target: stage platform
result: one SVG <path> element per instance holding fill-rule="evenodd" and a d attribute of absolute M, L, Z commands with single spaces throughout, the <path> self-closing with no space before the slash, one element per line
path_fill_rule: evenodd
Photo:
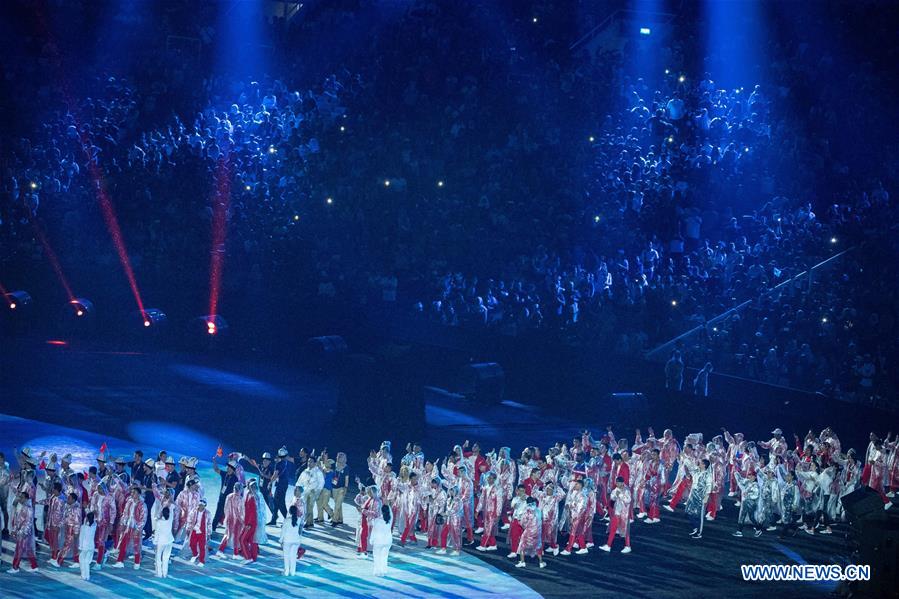
<path fill-rule="evenodd" d="M 201 573 L 178 557 L 167 581 L 153 578 L 151 549 L 146 552 L 142 571 L 104 569 L 89 583 L 82 583 L 75 571 L 50 569 L 43 548 L 39 573 L 0 574 L 0 595 L 20 597 L 55 595 L 88 596 L 193 596 L 425 597 L 467 598 L 485 596 L 514 597 L 748 597 L 774 593 L 792 597 L 823 597 L 837 590 L 833 583 L 743 583 L 739 564 L 843 564 L 849 559 L 840 526 L 831 537 L 800 535 L 781 541 L 769 532 L 758 538 L 732 538 L 737 510 L 728 499 L 718 521 L 708 523 L 703 540 L 692 541 L 685 514 L 663 511 L 660 525 L 633 524 L 633 554 L 590 552 L 589 556 L 547 557 L 547 569 L 516 569 L 503 550 L 487 555 L 468 549 L 458 558 L 434 555 L 419 545 L 392 551 L 390 576 L 377 581 L 368 575 L 372 562 L 354 559 L 353 529 L 317 528 L 304 537 L 308 551 L 297 579 L 282 578 L 274 528 L 258 564 L 245 567 L 212 559 Z M 258 456 L 287 443 L 293 454 L 300 445 L 348 452 L 351 467 L 362 470 L 367 447 L 360 444 L 358 431 L 344 429 L 333 420 L 336 392 L 332 384 L 302 371 L 264 364 L 160 352 L 142 353 L 38 345 L 9 353 L 0 376 L 3 398 L 0 421 L 0 449 L 11 457 L 14 446 L 72 452 L 79 467 L 90 466 L 100 445 L 106 441 L 113 456 L 141 448 L 149 456 L 159 449 L 200 458 L 207 496 L 215 498 L 219 486 L 209 464 L 217 446 Z M 483 406 L 448 397 L 428 403 L 426 433 L 419 438 L 428 456 L 441 456 L 466 439 L 479 440 L 485 449 L 509 445 L 516 454 L 525 445 L 567 442 L 586 425 L 598 431 L 611 422 L 621 434 L 633 434 L 628 414 L 544 410 L 510 401 L 494 406 Z M 605 524 L 597 523 L 593 534 L 600 540 L 605 533 Z M 8 539 L 3 548 L 4 566 L 12 557 Z M 406 439 L 393 439 L 396 460 Z M 348 524 L 357 512 L 349 504 L 344 511 Z M 677 436 L 690 432 L 687 414 Z M 651 423 L 659 430 L 667 425 L 665 420 Z"/>

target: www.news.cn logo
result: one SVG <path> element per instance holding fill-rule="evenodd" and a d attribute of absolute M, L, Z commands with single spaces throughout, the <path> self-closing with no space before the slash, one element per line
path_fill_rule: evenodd
<path fill-rule="evenodd" d="M 829 581 L 833 582 L 852 581 L 870 581 L 870 565 L 848 565 L 844 567 L 837 565 L 820 565 L 806 564 L 804 565 L 741 565 L 741 571 L 744 581 L 801 581 L 806 582 Z"/>

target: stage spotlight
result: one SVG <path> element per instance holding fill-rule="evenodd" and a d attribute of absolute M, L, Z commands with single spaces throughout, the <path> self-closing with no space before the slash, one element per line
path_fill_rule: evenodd
<path fill-rule="evenodd" d="M 207 315 L 193 319 L 191 326 L 197 333 L 205 334 L 208 337 L 219 336 L 229 329 L 227 322 L 219 315 Z"/>
<path fill-rule="evenodd" d="M 31 296 L 27 292 L 19 290 L 7 293 L 4 296 L 9 306 L 9 310 L 20 310 L 29 305 L 32 300 Z"/>
<path fill-rule="evenodd" d="M 167 316 L 162 310 L 149 308 L 136 313 L 136 317 L 139 318 L 144 328 L 155 328 L 163 324 L 167 320 Z"/>
<path fill-rule="evenodd" d="M 639 29 L 639 33 L 644 36 L 649 36 L 651 33 L 651 29 L 647 27 L 642 27 Z"/>
<path fill-rule="evenodd" d="M 69 305 L 77 318 L 84 318 L 93 312 L 93 303 L 85 298 L 75 298 L 69 301 Z"/>

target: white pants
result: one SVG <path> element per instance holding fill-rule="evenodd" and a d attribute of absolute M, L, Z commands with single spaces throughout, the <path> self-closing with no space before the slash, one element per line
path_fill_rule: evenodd
<path fill-rule="evenodd" d="M 296 543 L 284 544 L 283 547 L 284 576 L 294 576 L 296 571 L 297 553 L 300 545 Z"/>
<path fill-rule="evenodd" d="M 391 546 L 391 544 L 386 544 L 382 545 L 373 545 L 373 575 L 378 576 L 382 576 L 386 575 L 388 569 L 387 566 L 388 557 Z"/>
<path fill-rule="evenodd" d="M 167 577 L 169 565 L 169 560 L 172 549 L 172 543 L 169 543 L 161 545 L 157 545 L 155 557 L 156 576 L 164 578 Z"/>
<path fill-rule="evenodd" d="M 89 550 L 80 550 L 79 555 L 79 561 L 81 576 L 83 580 L 90 580 L 90 568 L 94 555 L 95 550 L 91 549 Z"/>

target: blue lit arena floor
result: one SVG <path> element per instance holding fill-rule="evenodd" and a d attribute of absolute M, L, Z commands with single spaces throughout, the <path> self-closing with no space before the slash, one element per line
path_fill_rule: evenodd
<path fill-rule="evenodd" d="M 392 549 L 389 576 L 378 580 L 370 576 L 371 562 L 354 559 L 353 530 L 357 510 L 348 504 L 344 512 L 348 526 L 340 529 L 318 528 L 304 535 L 305 556 L 299 562 L 300 577 L 288 580 L 280 575 L 281 557 L 273 527 L 258 563 L 245 567 L 211 558 L 202 571 L 176 556 L 167 580 L 154 578 L 152 549 L 146 547 L 141 571 L 104 569 L 85 584 L 74 570 L 49 568 L 46 547 L 39 544 L 39 573 L 6 574 L 13 553 L 10 540 L 3 541 L 0 597 L 172 597 L 298 596 L 315 597 L 600 597 L 752 597 L 774 593 L 791 597 L 824 597 L 835 592 L 835 584 L 787 583 L 742 583 L 739 564 L 845 564 L 847 552 L 840 526 L 832 537 L 804 535 L 781 542 L 770 532 L 757 539 L 732 537 L 737 509 L 727 500 L 718 520 L 708 525 L 702 542 L 691 541 L 684 511 L 662 514 L 662 523 L 649 527 L 636 522 L 632 532 L 633 554 L 592 551 L 587 556 L 547 557 L 548 568 L 517 570 L 502 550 L 484 555 L 467 548 L 460 557 L 438 556 L 418 546 Z M 360 467 L 367 450 L 357 430 L 345 430 L 333 417 L 336 393 L 333 383 L 302 371 L 266 364 L 162 352 L 137 353 L 42 345 L 21 345 L 8 353 L 0 374 L 0 450 L 11 456 L 15 446 L 72 453 L 77 467 L 92 465 L 97 449 L 106 441 L 112 455 L 128 455 L 137 447 L 150 456 L 161 448 L 176 456 L 198 456 L 207 497 L 215 498 L 219 486 L 209 462 L 217 447 L 257 456 L 286 443 L 293 453 L 301 445 L 348 452 L 351 466 Z M 588 421 L 597 431 L 610 421 L 623 431 L 640 424 L 628 422 L 628 415 L 546 411 L 509 401 L 497 406 L 479 406 L 451 396 L 433 395 L 426 408 L 427 428 L 420 440 L 429 456 L 442 455 L 466 439 L 478 440 L 487 448 L 510 445 L 517 454 L 521 446 L 568 441 Z M 393 439 L 395 457 L 401 450 L 407 439 Z M 596 523 L 593 535 L 606 535 L 604 524 Z M 508 547 L 501 532 L 500 548 Z"/>

